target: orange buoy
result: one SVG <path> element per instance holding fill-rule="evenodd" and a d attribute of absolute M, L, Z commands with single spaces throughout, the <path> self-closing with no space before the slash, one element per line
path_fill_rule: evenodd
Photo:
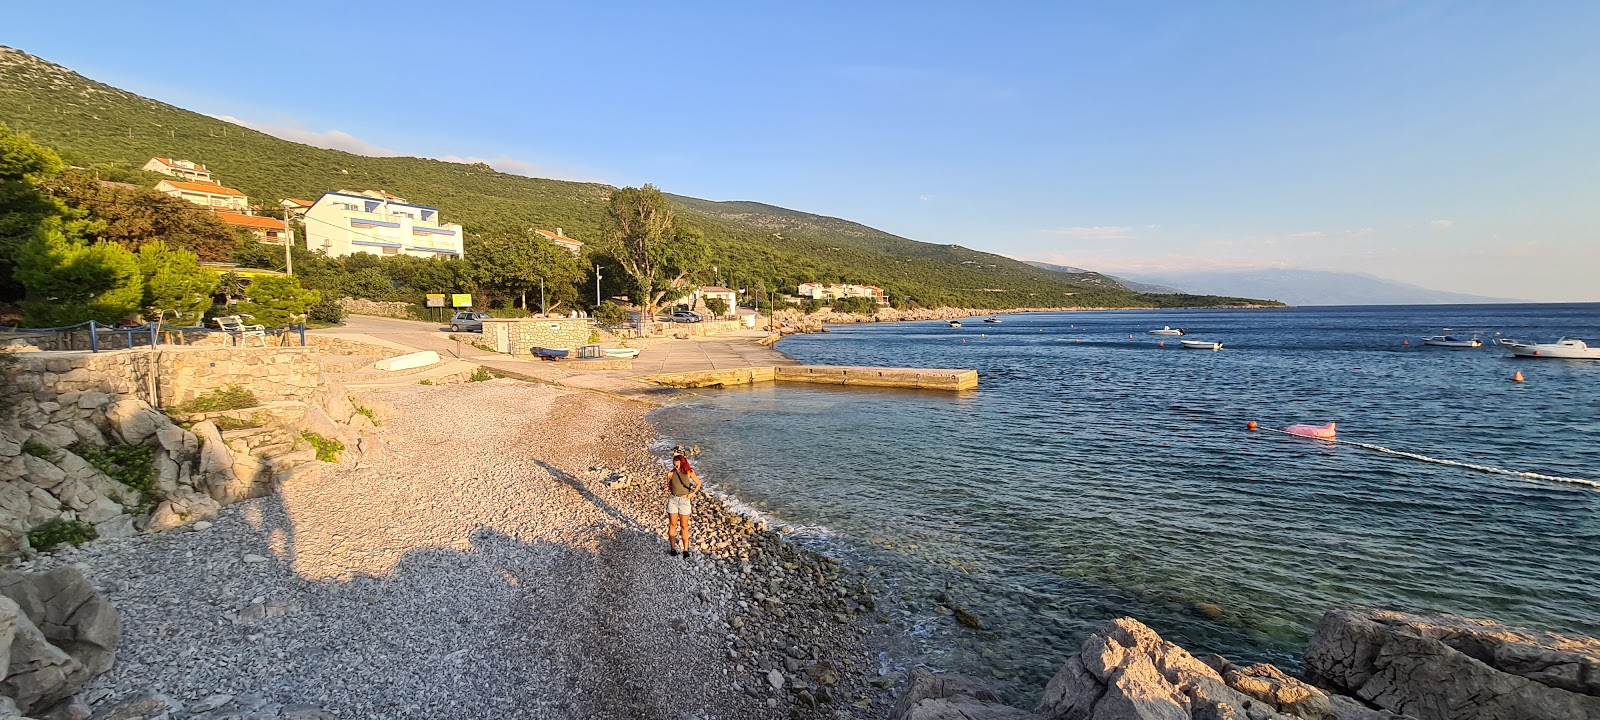
<path fill-rule="evenodd" d="M 1520 383 L 1526 381 L 1523 375 L 1520 370 L 1515 372 L 1511 379 L 1512 382 L 1516 382 Z"/>
<path fill-rule="evenodd" d="M 1402 345 L 1405 346 L 1409 346 L 1409 340 L 1403 340 Z"/>
<path fill-rule="evenodd" d="M 967 343 L 967 339 L 963 338 L 960 342 L 964 344 Z"/>
<path fill-rule="evenodd" d="M 1164 347 L 1165 345 L 1164 341 L 1160 341 L 1159 343 L 1158 341 L 1158 347 Z"/>
<path fill-rule="evenodd" d="M 1133 335 L 1129 334 L 1131 335 L 1128 335 L 1128 338 L 1131 339 L 1133 338 Z"/>
<path fill-rule="evenodd" d="M 1248 421 L 1247 424 L 1247 429 L 1251 431 L 1257 430 L 1257 423 L 1254 421 Z"/>

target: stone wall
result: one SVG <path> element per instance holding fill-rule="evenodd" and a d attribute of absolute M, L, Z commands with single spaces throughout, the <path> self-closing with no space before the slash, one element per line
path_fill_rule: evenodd
<path fill-rule="evenodd" d="M 90 351 L 92 347 L 87 327 L 72 331 L 60 332 L 41 332 L 24 330 L 12 331 L 0 331 L 0 346 L 30 347 L 45 351 Z M 221 347 L 230 343 L 230 339 L 222 333 L 202 330 L 187 330 L 164 328 L 160 334 L 160 343 L 164 345 Z M 151 344 L 149 330 L 137 329 L 132 331 L 103 329 L 97 332 L 99 349 L 103 351 L 125 349 L 132 347 L 147 347 Z"/>
<path fill-rule="evenodd" d="M 594 328 L 591 320 L 586 318 L 523 318 L 501 319 L 488 319 L 483 322 L 482 344 L 491 347 L 497 352 L 519 355 L 529 354 L 532 348 L 569 348 L 575 355 L 578 348 L 588 344 Z"/>
<path fill-rule="evenodd" d="M 382 302 L 350 297 L 338 299 L 337 304 L 348 314 L 375 316 L 407 319 L 411 318 L 408 308 L 408 303 L 400 302 Z"/>
<path fill-rule="evenodd" d="M 317 390 L 321 372 L 315 348 L 223 348 L 166 346 L 96 353 L 80 352 L 17 353 L 17 375 L 12 380 L 14 387 L 32 396 L 35 401 L 66 403 L 86 392 L 131 395 L 155 407 L 168 407 L 183 403 L 214 389 L 235 385 L 251 390 L 263 402 L 307 399 Z"/>

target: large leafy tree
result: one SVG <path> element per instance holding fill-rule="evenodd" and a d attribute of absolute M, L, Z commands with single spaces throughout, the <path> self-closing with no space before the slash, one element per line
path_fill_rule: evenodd
<path fill-rule="evenodd" d="M 194 204 L 144 187 L 103 183 L 85 172 L 68 171 L 45 183 L 50 192 L 71 206 L 87 211 L 104 224 L 93 233 L 96 238 L 113 242 L 133 250 L 153 239 L 161 239 L 169 246 L 188 249 L 204 261 L 226 261 L 248 235 L 223 224 L 216 216 Z M 281 246 L 270 246 L 277 250 L 281 258 Z"/>
<path fill-rule="evenodd" d="M 552 308 L 577 298 L 577 284 L 585 278 L 585 271 L 571 253 L 542 237 L 525 232 L 500 230 L 469 239 L 466 256 L 481 287 L 504 298 L 520 297 L 522 307 L 529 310 L 528 295 L 543 284 L 547 307 Z"/>
<path fill-rule="evenodd" d="M 109 324 L 136 316 L 141 310 L 145 287 L 135 253 L 113 243 L 101 242 L 90 244 L 68 238 L 64 229 L 65 221 L 56 216 L 46 220 L 20 249 L 16 261 L 15 276 L 27 291 L 22 303 L 25 322 L 34 327 L 63 326 L 91 320 Z"/>
<path fill-rule="evenodd" d="M 237 304 L 239 313 L 251 315 L 255 323 L 271 327 L 281 327 L 304 320 L 309 307 L 322 299 L 318 291 L 303 288 L 295 278 L 287 276 L 263 276 L 252 279 L 246 291 L 246 298 Z"/>
<path fill-rule="evenodd" d="M 183 248 L 169 248 L 163 241 L 157 240 L 139 247 L 138 260 L 144 283 L 143 304 L 153 318 L 181 325 L 199 325 L 205 312 L 212 304 L 212 296 L 219 284 L 218 274 L 199 267 L 197 255 Z"/>
<path fill-rule="evenodd" d="M 57 220 L 55 230 L 68 240 L 76 240 L 94 226 L 85 212 L 73 209 L 42 190 L 39 184 L 61 172 L 65 164 L 54 151 L 31 140 L 27 134 L 13 132 L 5 123 L 0 123 L 0 300 L 13 300 L 22 296 L 23 288 L 14 275 L 15 264 L 22 247 L 36 237 L 46 223 L 53 218 Z"/>
<path fill-rule="evenodd" d="M 622 188 L 612 194 L 607 211 L 608 234 L 604 249 L 634 281 L 644 318 L 653 317 L 663 300 L 681 296 L 686 290 L 688 277 L 704 268 L 709 260 L 709 251 L 703 232 L 696 228 L 677 226 L 674 212 L 659 189 L 648 184 L 641 188 Z"/>

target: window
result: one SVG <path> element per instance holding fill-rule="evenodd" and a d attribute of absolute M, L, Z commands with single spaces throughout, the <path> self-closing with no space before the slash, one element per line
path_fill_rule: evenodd
<path fill-rule="evenodd" d="M 387 255 L 395 255 L 399 253 L 399 248 L 385 247 L 382 250 L 382 254 Z"/>

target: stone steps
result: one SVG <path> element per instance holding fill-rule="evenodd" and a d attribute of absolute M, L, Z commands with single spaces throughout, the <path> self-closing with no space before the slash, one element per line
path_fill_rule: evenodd
<path fill-rule="evenodd" d="M 354 377 L 340 378 L 340 382 L 348 388 L 372 388 L 395 387 L 419 384 L 425 379 L 434 384 L 452 384 L 466 381 L 481 367 L 474 363 L 458 360 L 448 360 L 442 363 L 424 368 L 419 368 L 417 372 L 399 371 L 395 373 L 387 373 L 382 376 L 358 378 Z"/>

